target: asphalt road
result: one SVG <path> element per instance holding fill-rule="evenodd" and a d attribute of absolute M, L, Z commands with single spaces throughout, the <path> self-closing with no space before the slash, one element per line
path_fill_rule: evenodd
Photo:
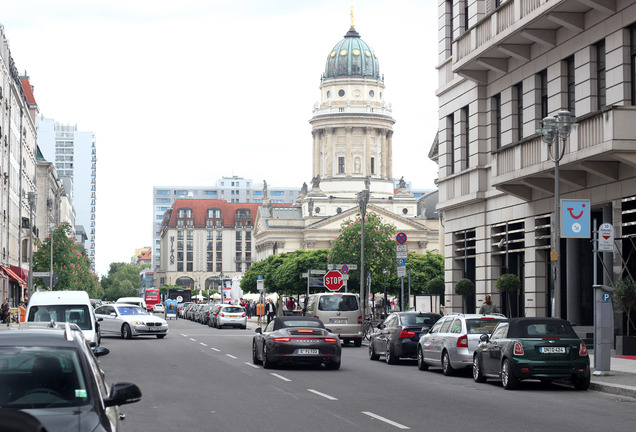
<path fill-rule="evenodd" d="M 109 383 L 127 381 L 139 384 L 143 394 L 141 402 L 121 407 L 126 416 L 124 431 L 281 431 L 322 430 L 332 432 L 413 430 L 469 431 L 473 430 L 548 431 L 571 431 L 632 430 L 636 417 L 636 401 L 593 391 L 577 392 L 570 387 L 553 384 L 546 386 L 536 382 L 522 382 L 518 391 L 505 391 L 499 383 L 476 384 L 468 373 L 453 377 L 444 377 L 440 370 L 418 371 L 415 361 L 404 361 L 392 367 L 382 361 L 369 361 L 367 347 L 343 346 L 341 370 L 335 371 L 312 368 L 285 368 L 270 370 L 251 364 L 251 344 L 253 331 L 234 329 L 219 330 L 181 319 L 169 322 L 170 332 L 166 338 L 143 337 L 130 340 L 104 338 L 101 343 L 112 351 L 100 360 Z"/>

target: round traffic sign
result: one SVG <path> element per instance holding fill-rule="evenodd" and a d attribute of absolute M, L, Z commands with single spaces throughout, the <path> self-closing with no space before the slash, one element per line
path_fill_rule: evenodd
<path fill-rule="evenodd" d="M 341 268 L 341 272 L 344 274 L 348 274 L 349 268 L 345 263 Z"/>
<path fill-rule="evenodd" d="M 342 275 L 339 271 L 335 270 L 331 270 L 324 275 L 323 280 L 324 285 L 328 290 L 332 291 L 336 291 L 343 287 L 343 280 Z"/>
<path fill-rule="evenodd" d="M 182 296 L 178 296 L 176 299 L 178 303 L 179 301 L 179 303 L 183 302 L 183 298 Z"/>
<path fill-rule="evenodd" d="M 403 232 L 401 232 L 397 234 L 396 239 L 397 243 L 402 244 L 406 243 L 407 239 L 407 235 Z"/>

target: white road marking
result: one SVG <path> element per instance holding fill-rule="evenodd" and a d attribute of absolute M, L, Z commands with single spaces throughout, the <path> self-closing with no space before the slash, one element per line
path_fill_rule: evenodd
<path fill-rule="evenodd" d="M 220 352 L 220 350 L 216 348 L 213 348 L 212 346 L 211 350 L 213 350 L 217 352 Z"/>
<path fill-rule="evenodd" d="M 364 414 L 381 421 L 396 427 L 400 429 L 411 429 L 408 427 L 403 425 L 375 414 L 370 412 L 361 412 Z"/>
<path fill-rule="evenodd" d="M 254 368 L 260 368 L 260 367 L 251 363 L 247 362 L 245 362 L 245 364 Z"/>
<path fill-rule="evenodd" d="M 207 347 L 208 345 L 202 342 L 200 342 L 200 345 Z"/>
<path fill-rule="evenodd" d="M 233 359 L 237 359 L 237 357 L 230 354 L 227 354 L 225 355 Z"/>
<path fill-rule="evenodd" d="M 285 377 L 281 375 L 275 373 L 271 373 L 271 375 L 280 379 L 284 381 L 291 382 L 292 380 Z"/>
<path fill-rule="evenodd" d="M 187 335 L 185 334 L 180 334 L 182 335 L 180 336 L 187 337 Z"/>
<path fill-rule="evenodd" d="M 190 340 L 196 342 L 196 340 L 192 338 L 190 338 Z"/>
<path fill-rule="evenodd" d="M 307 389 L 308 391 L 325 398 L 331 400 L 339 400 L 336 398 L 331 396 L 317 391 L 313 389 Z"/>

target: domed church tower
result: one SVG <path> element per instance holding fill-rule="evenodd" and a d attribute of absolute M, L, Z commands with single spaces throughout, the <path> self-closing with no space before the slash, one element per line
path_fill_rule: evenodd
<path fill-rule="evenodd" d="M 328 54 L 320 85 L 321 97 L 320 103 L 316 103 L 311 121 L 313 140 L 313 154 L 312 177 L 320 180 L 320 190 L 327 196 L 350 197 L 369 186 L 372 197 L 392 197 L 394 190 L 392 167 L 392 126 L 395 122 L 391 115 L 391 109 L 384 101 L 384 79 L 380 73 L 378 57 L 372 48 L 363 40 L 355 29 L 352 21 L 350 29 Z"/>

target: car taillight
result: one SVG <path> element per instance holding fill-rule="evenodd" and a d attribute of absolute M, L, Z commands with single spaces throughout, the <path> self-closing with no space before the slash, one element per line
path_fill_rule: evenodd
<path fill-rule="evenodd" d="M 467 335 L 461 335 L 457 340 L 457 348 L 467 348 L 468 346 L 468 340 Z"/>
<path fill-rule="evenodd" d="M 399 337 L 400 339 L 409 338 L 409 339 L 415 336 L 415 332 L 409 331 L 405 329 L 403 329 L 400 334 Z"/>
<path fill-rule="evenodd" d="M 362 325 L 361 324 L 363 323 L 362 316 L 359 316 L 358 319 L 358 324 Z"/>
<path fill-rule="evenodd" d="M 221 317 L 225 317 L 224 313 L 220 313 Z"/>
<path fill-rule="evenodd" d="M 588 354 L 585 343 L 583 342 L 581 342 L 579 349 L 579 356 L 587 356 Z"/>
<path fill-rule="evenodd" d="M 246 314 L 244 312 L 241 316 L 241 317 L 245 317 Z"/>
<path fill-rule="evenodd" d="M 514 352 L 513 350 L 514 355 L 524 355 L 524 351 L 523 346 L 521 342 L 517 341 L 514 345 Z"/>
<path fill-rule="evenodd" d="M 283 337 L 279 338 L 274 338 L 273 341 L 276 342 L 289 342 L 290 340 L 290 338 L 288 337 Z"/>
<path fill-rule="evenodd" d="M 328 343 L 334 343 L 338 342 L 338 339 L 334 338 L 325 338 L 324 341 Z"/>

